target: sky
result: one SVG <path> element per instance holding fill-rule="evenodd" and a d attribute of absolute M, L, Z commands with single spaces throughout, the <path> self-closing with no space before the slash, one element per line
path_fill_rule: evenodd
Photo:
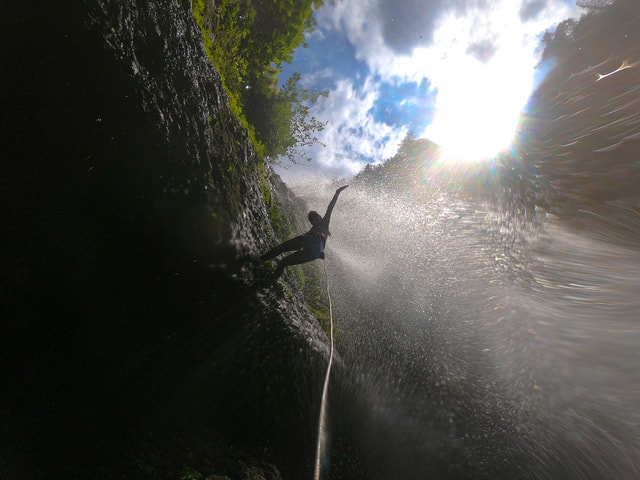
<path fill-rule="evenodd" d="M 291 64 L 283 65 L 282 81 L 293 72 L 301 72 L 301 86 L 314 91 L 329 90 L 329 96 L 321 99 L 313 106 L 311 114 L 327 125 L 318 136 L 321 143 L 307 150 L 311 161 L 276 169 L 288 184 L 322 173 L 327 178 L 348 178 L 369 163 L 379 163 L 393 156 L 403 138 L 409 133 L 434 141 L 443 147 L 445 155 L 452 159 L 472 161 L 490 157 L 508 146 L 517 125 L 518 118 L 527 101 L 536 81 L 543 33 L 567 18 L 577 18 L 581 12 L 573 0 L 325 0 L 325 5 L 315 12 L 317 26 L 306 40 L 306 46 L 297 49 Z"/>

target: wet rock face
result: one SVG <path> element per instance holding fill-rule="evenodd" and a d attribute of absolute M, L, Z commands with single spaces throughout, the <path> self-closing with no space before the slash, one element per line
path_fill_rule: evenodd
<path fill-rule="evenodd" d="M 254 271 L 238 259 L 244 254 L 262 252 L 274 242 L 254 154 L 244 130 L 230 112 L 219 78 L 207 60 L 188 2 L 165 0 L 154 3 L 93 1 L 35 5 L 24 1 L 3 18 L 2 64 L 10 66 L 2 86 L 3 175 L 9 259 L 4 270 L 10 301 L 6 306 L 11 321 L 3 334 L 2 411 L 7 412 L 2 437 L 11 469 L 44 472 L 95 478 L 134 477 L 126 460 L 139 453 L 139 445 L 155 443 L 149 457 L 162 458 L 162 474 L 178 478 L 182 460 L 174 447 L 195 431 L 213 433 L 217 440 L 249 449 L 294 477 L 312 466 L 314 427 L 326 349 L 326 337 L 304 306 L 295 285 L 257 292 L 250 284 Z"/>
<path fill-rule="evenodd" d="M 28 179 L 22 189 L 9 188 L 22 203 L 22 193 L 32 201 L 35 195 L 46 210 L 52 190 L 75 203 L 79 194 L 94 202 L 96 189 L 106 189 L 104 202 L 129 211 L 129 217 L 154 215 L 161 228 L 173 228 L 177 209 L 206 204 L 212 211 L 209 217 L 212 244 L 223 247 L 242 234 L 244 243 L 237 248 L 260 249 L 258 237 L 268 219 L 263 203 L 256 167 L 258 162 L 246 138 L 246 133 L 227 108 L 227 100 L 217 75 L 204 54 L 200 33 L 190 13 L 188 2 L 154 2 L 142 8 L 134 2 L 97 2 L 80 6 L 71 1 L 55 7 L 17 6 L 14 17 L 7 19 L 7 65 L 14 65 L 6 78 L 7 115 L 1 120 L 11 142 L 7 142 L 8 154 L 16 159 L 7 167 L 18 175 Z"/>
<path fill-rule="evenodd" d="M 166 164 L 166 171 L 161 180 L 163 192 L 189 196 L 213 209 L 212 216 L 215 231 L 223 230 L 214 241 L 224 243 L 242 236 L 241 248 L 259 249 L 256 244 L 248 245 L 262 236 L 261 230 L 252 231 L 253 238 L 248 238 L 245 231 L 252 230 L 252 225 L 260 226 L 268 222 L 260 190 L 260 180 L 257 174 L 258 161 L 248 140 L 246 132 L 231 113 L 220 79 L 204 53 L 200 31 L 192 17 L 190 1 L 170 1 L 153 3 L 141 8 L 134 2 L 115 2 L 97 1 L 89 10 L 90 24 L 100 35 L 126 75 L 130 76 L 148 123 L 154 126 L 156 139 L 162 150 L 158 160 Z"/>

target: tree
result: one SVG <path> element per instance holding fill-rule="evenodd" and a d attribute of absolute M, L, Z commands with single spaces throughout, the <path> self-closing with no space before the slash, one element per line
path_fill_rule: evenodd
<path fill-rule="evenodd" d="M 205 45 L 216 68 L 220 74 L 230 99 L 230 104 L 234 112 L 247 127 L 256 146 L 263 147 L 266 155 L 271 158 L 285 157 L 295 162 L 297 156 L 305 157 L 303 148 L 319 141 L 316 135 L 325 125 L 310 114 L 310 109 L 320 96 L 327 96 L 327 92 L 315 93 L 299 87 L 300 74 L 295 74 L 279 88 L 280 64 L 292 61 L 294 49 L 304 44 L 305 33 L 312 31 L 315 25 L 313 10 L 322 6 L 323 0 L 221 0 L 215 3 L 208 0 L 194 0 L 194 14 L 205 35 Z"/>
<path fill-rule="evenodd" d="M 326 124 L 320 121 L 310 113 L 311 106 L 322 96 L 326 97 L 328 92 L 315 93 L 299 87 L 300 73 L 294 73 L 284 84 L 280 89 L 274 87 L 272 74 L 279 73 L 279 68 L 273 72 L 264 72 L 262 79 L 258 78 L 251 82 L 245 92 L 244 98 L 246 107 L 245 111 L 249 122 L 255 127 L 258 140 L 264 144 L 268 154 L 271 158 L 284 157 L 294 163 L 298 162 L 296 157 L 302 157 L 307 160 L 303 147 L 307 147 L 319 142 L 316 134 L 323 130 Z"/>

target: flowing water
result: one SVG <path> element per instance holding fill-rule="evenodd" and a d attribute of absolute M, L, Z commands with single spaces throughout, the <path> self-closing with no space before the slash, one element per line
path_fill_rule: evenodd
<path fill-rule="evenodd" d="M 350 430 L 381 479 L 472 478 L 591 479 L 640 479 L 640 167 L 640 115 L 640 53 L 636 37 L 640 18 L 634 2 L 619 1 L 616 8 L 559 30 L 544 58 L 554 66 L 532 100 L 511 160 L 528 174 L 532 188 L 522 197 L 500 180 L 485 178 L 486 197 L 473 192 L 456 196 L 448 188 L 414 190 L 409 182 L 392 190 L 368 186 L 352 187 L 343 194 L 332 218 L 332 233 L 327 252 L 337 334 L 337 351 L 348 373 L 337 377 L 333 386 L 353 393 L 334 396 L 329 408 L 344 413 L 347 425 L 334 425 L 334 458 L 340 458 L 340 429 Z M 321 209 L 333 192 L 308 186 L 297 189 L 313 209 Z M 415 178 L 414 185 L 437 178 Z"/>
<path fill-rule="evenodd" d="M 369 414 L 360 426 L 365 444 L 386 479 L 385 469 L 395 478 L 425 478 L 429 474 L 464 476 L 471 471 L 480 478 L 504 478 L 508 474 L 523 478 L 637 478 L 640 459 L 640 327 L 639 322 L 640 250 L 575 233 L 551 216 L 527 223 L 508 211 L 496 212 L 491 206 L 456 201 L 443 197 L 417 202 L 373 190 L 351 189 L 344 194 L 332 218 L 332 236 L 328 253 L 339 352 Z M 312 207 L 331 195 L 328 191 L 310 202 Z"/>

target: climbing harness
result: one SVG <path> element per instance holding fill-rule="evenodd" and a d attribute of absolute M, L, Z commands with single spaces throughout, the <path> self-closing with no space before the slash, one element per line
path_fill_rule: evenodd
<path fill-rule="evenodd" d="M 326 421 L 327 399 L 330 374 L 333 360 L 334 346 L 332 305 L 329 290 L 329 283 L 327 271 L 327 263 L 325 257 L 324 262 L 325 283 L 329 309 L 330 329 L 330 354 L 323 387 L 320 412 L 316 455 L 314 476 L 314 480 L 320 480 L 322 458 L 323 454 L 323 450 L 326 442 Z"/>

